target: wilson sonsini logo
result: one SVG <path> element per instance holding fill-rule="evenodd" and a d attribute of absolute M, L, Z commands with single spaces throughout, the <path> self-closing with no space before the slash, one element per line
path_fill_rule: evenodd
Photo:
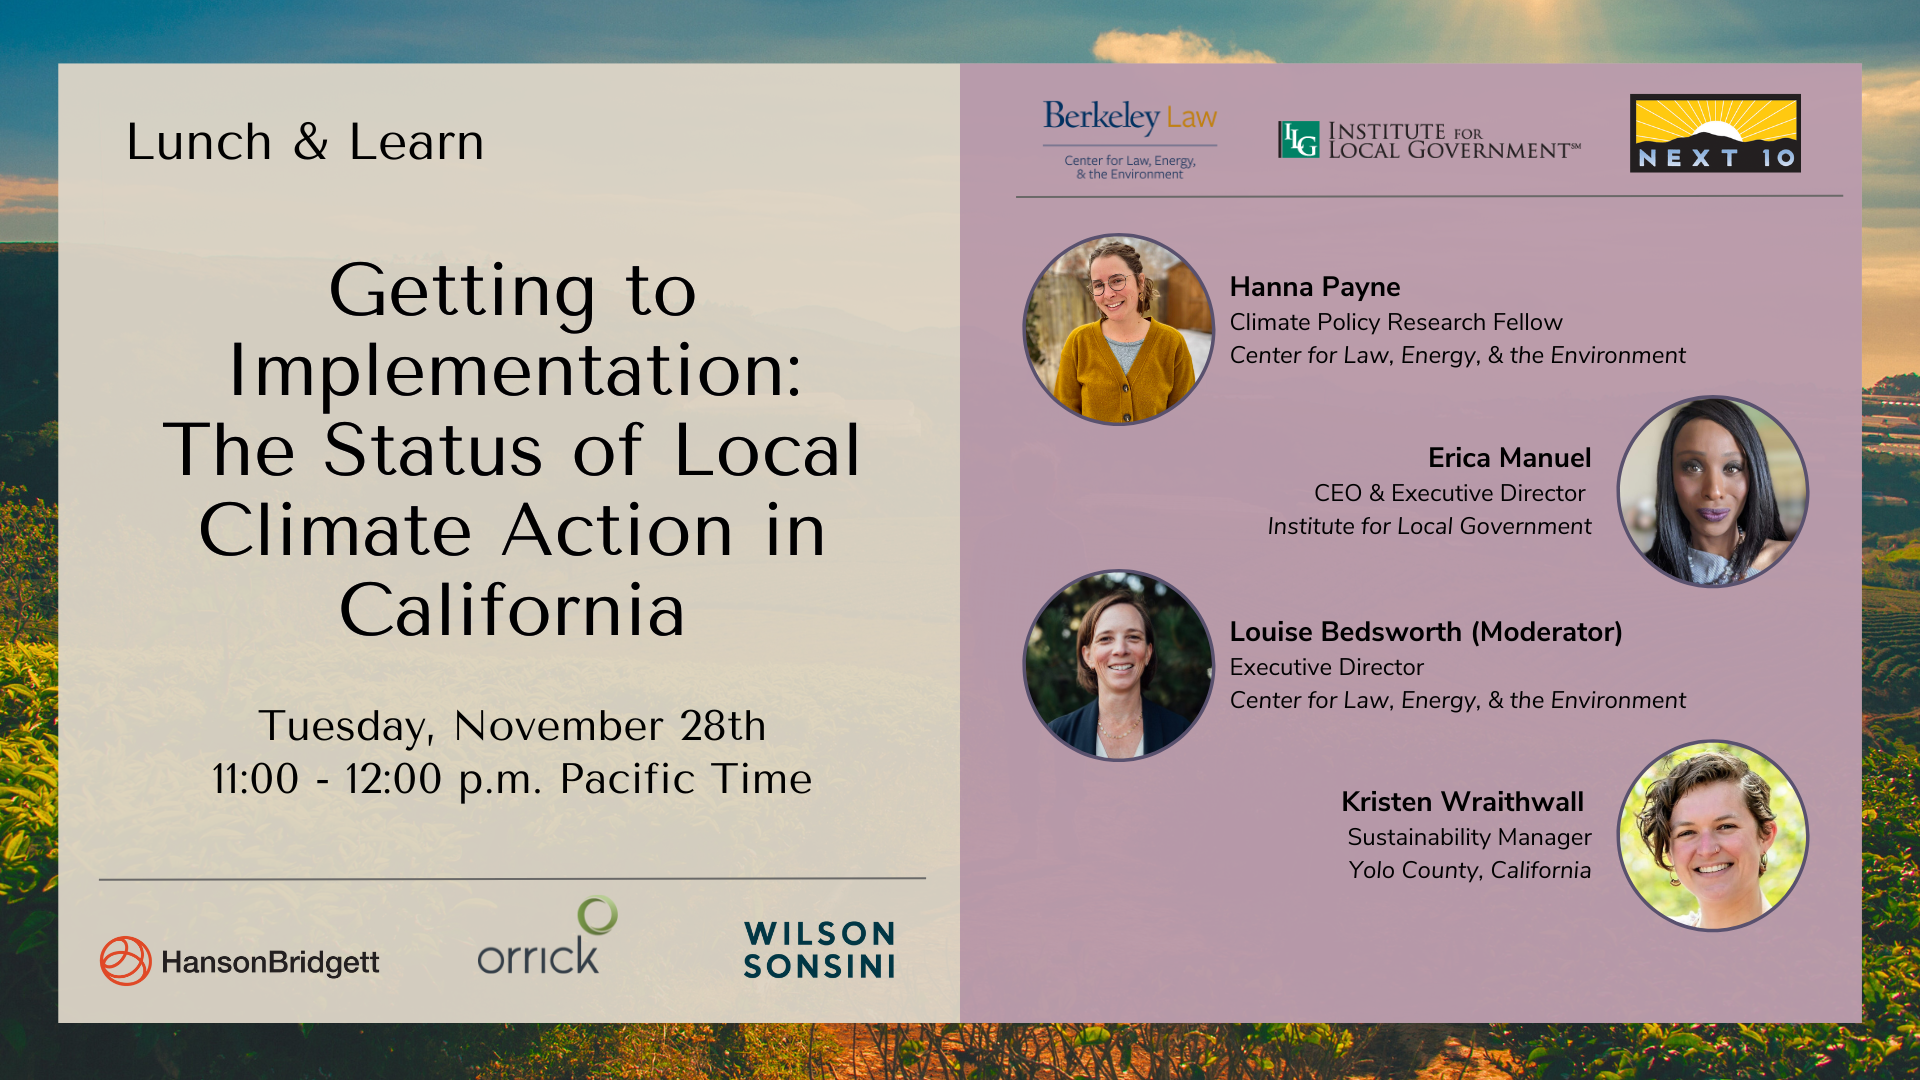
<path fill-rule="evenodd" d="M 1631 95 L 1631 172 L 1781 172 L 1801 172 L 1800 95 L 1635 95 Z"/>
<path fill-rule="evenodd" d="M 819 921 L 812 923 L 801 921 L 758 922 L 742 920 L 749 946 L 775 948 L 782 951 L 751 952 L 744 955 L 742 975 L 746 978 L 801 979 L 890 979 L 895 978 L 894 921 Z"/>

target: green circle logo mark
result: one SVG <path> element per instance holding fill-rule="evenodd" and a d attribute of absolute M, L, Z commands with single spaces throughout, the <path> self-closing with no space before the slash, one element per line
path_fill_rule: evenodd
<path fill-rule="evenodd" d="M 617 908 L 612 900 L 606 896 L 597 895 L 586 898 L 579 907 L 577 913 L 578 923 L 585 932 L 596 936 L 608 933 L 617 922 L 619 916 Z M 597 902 L 604 904 L 607 908 L 609 913 L 605 924 L 597 927 L 588 921 L 588 907 Z"/>

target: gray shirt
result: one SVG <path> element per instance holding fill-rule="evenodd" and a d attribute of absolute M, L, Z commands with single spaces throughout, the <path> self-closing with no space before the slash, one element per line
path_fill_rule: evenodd
<path fill-rule="evenodd" d="M 1145 339 L 1129 342 L 1119 342 L 1108 339 L 1107 343 L 1110 347 L 1125 374 L 1130 375 L 1130 369 L 1136 358 Z"/>
<path fill-rule="evenodd" d="M 1732 584 L 1730 561 L 1718 555 L 1689 547 L 1687 553 L 1690 579 L 1694 584 L 1709 585 Z M 1750 568 L 1741 580 L 1750 578 L 1762 572 Z"/>

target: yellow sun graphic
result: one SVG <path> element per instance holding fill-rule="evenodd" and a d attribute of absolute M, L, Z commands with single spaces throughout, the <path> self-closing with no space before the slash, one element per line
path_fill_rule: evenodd
<path fill-rule="evenodd" d="M 1748 142 L 1767 141 L 1797 137 L 1798 102 L 1791 99 L 1695 99 L 1679 98 L 1635 101 L 1635 142 L 1666 142 L 1704 132 Z"/>

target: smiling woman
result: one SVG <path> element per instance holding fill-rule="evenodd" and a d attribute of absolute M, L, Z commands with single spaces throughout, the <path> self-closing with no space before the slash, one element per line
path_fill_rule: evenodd
<path fill-rule="evenodd" d="M 1211 652 L 1204 626 L 1182 597 L 1163 583 L 1132 573 L 1115 572 L 1086 578 L 1060 591 L 1036 620 L 1026 647 L 1028 686 L 1036 710 L 1053 735 L 1068 746 L 1094 758 L 1127 759 L 1154 755 L 1183 736 L 1203 706 L 1211 681 Z"/>
<path fill-rule="evenodd" d="M 1038 381 L 1063 408 L 1087 420 L 1126 426 L 1151 419 L 1177 406 L 1188 396 L 1205 366 L 1212 339 L 1212 312 L 1203 284 L 1180 256 L 1145 238 L 1109 237 L 1086 240 L 1055 257 L 1030 291 L 1025 326 L 1028 357 Z M 1115 154 L 1099 160 L 1110 165 L 1146 163 Z"/>
<path fill-rule="evenodd" d="M 1769 569 L 1787 552 L 1805 514 L 1806 486 L 1804 465 L 1791 439 L 1772 417 L 1749 405 L 1721 398 L 1702 398 L 1682 403 L 1646 424 L 1630 448 L 1621 472 L 1621 508 L 1629 532 L 1651 565 L 1670 576 L 1699 586 L 1737 585 Z"/>
<path fill-rule="evenodd" d="M 1623 864 L 1643 901 L 1678 924 L 1702 930 L 1730 929 L 1756 920 L 1780 903 L 1794 884 L 1805 855 L 1806 817 L 1794 788 L 1778 766 L 1751 748 L 1727 742 L 1683 746 L 1668 752 L 1645 770 L 1623 804 L 1619 834 Z"/>

